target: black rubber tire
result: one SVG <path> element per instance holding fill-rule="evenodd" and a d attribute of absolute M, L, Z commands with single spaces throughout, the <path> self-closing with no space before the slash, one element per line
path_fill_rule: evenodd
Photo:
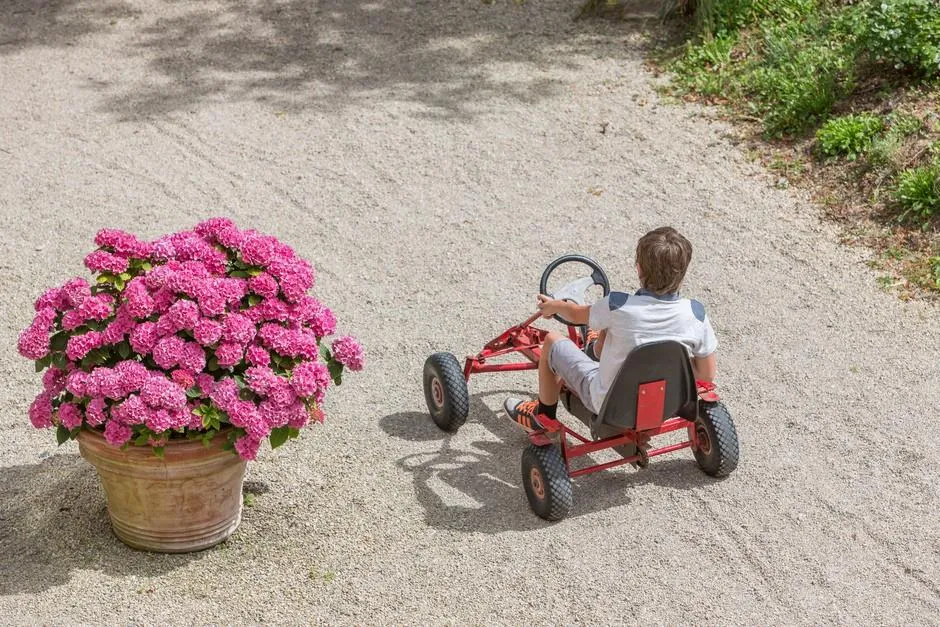
<path fill-rule="evenodd" d="M 469 408 L 469 395 L 466 381 L 459 363 L 453 354 L 446 352 L 440 352 L 432 355 L 426 360 L 423 375 L 423 383 L 427 406 L 432 419 L 439 428 L 446 431 L 455 431 L 466 422 Z M 434 383 L 435 379 L 440 383 L 439 397 L 435 400 Z"/>
<path fill-rule="evenodd" d="M 701 402 L 699 410 L 699 415 L 695 423 L 699 438 L 708 438 L 704 446 L 693 450 L 695 458 L 702 471 L 711 476 L 718 477 L 725 477 L 737 468 L 739 457 L 739 443 L 735 427 L 730 414 L 725 406 L 719 402 L 709 403 Z"/>
<path fill-rule="evenodd" d="M 571 481 L 560 451 L 556 445 L 538 446 L 531 444 L 523 452 L 521 465 L 523 485 L 531 508 L 540 517 L 549 521 L 557 521 L 567 517 L 573 505 L 573 495 Z"/>

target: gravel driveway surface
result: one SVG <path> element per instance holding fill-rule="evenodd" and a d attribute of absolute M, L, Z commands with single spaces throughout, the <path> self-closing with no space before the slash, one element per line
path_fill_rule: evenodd
<path fill-rule="evenodd" d="M 151 0 L 7 0 L 0 18 L 0 334 L 5 385 L 0 400 L 0 623 L 57 623 L 592 624 L 938 624 L 940 615 L 939 431 L 940 329 L 935 305 L 902 302 L 879 289 L 861 251 L 840 246 L 837 234 L 795 190 L 778 190 L 707 110 L 661 103 L 643 66 L 642 23 L 572 22 L 577 5 L 569 1 L 285 0 L 178 2 Z M 214 550 L 182 556 L 134 553 L 111 535 L 98 478 L 71 442 L 57 449 L 53 433 L 32 430 L 25 413 L 40 381 L 13 347 L 40 289 L 79 273 L 97 228 L 120 227 L 149 238 L 222 214 L 286 240 L 318 267 L 318 294 L 367 348 L 368 367 L 328 397 L 326 422 L 250 466 L 246 489 L 255 495 L 235 536 Z M 533 373 L 475 379 L 469 423 L 454 436 L 438 432 L 425 413 L 420 370 L 430 352 L 449 349 L 461 357 L 533 310 L 538 277 L 548 261 L 565 252 L 584 252 L 600 260 L 619 289 L 636 289 L 632 258 L 636 238 L 663 223 L 687 233 L 696 250 L 684 292 L 705 302 L 719 338 L 719 384 L 738 425 L 743 462 L 727 481 L 701 475 L 688 452 L 655 460 L 647 472 L 621 469 L 577 480 L 573 516 L 550 526 L 530 513 L 520 482 L 519 461 L 526 437 L 499 409 L 506 394 L 535 393 Z"/>

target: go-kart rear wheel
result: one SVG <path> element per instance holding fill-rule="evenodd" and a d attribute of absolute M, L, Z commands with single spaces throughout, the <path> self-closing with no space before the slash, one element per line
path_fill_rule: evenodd
<path fill-rule="evenodd" d="M 728 476 L 737 466 L 739 455 L 739 443 L 735 427 L 727 409 L 721 402 L 704 402 L 700 404 L 698 417 L 695 422 L 696 436 L 699 445 L 692 450 L 699 466 L 706 474 L 716 477 Z"/>
<path fill-rule="evenodd" d="M 468 416 L 469 402 L 468 388 L 459 363 L 453 354 L 446 352 L 440 352 L 432 355 L 426 360 L 423 376 L 424 391 L 429 412 L 436 425 L 444 431 L 455 431 L 464 424 Z"/>
<path fill-rule="evenodd" d="M 538 446 L 531 444 L 524 451 L 522 457 L 522 480 L 530 506 L 539 517 L 551 521 L 561 520 L 567 516 L 573 504 L 572 485 L 562 455 L 556 445 Z"/>

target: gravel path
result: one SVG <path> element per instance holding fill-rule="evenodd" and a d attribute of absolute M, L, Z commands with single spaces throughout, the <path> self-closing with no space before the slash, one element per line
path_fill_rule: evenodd
<path fill-rule="evenodd" d="M 862 251 L 846 249 L 805 198 L 775 187 L 704 110 L 660 103 L 642 66 L 641 37 L 626 24 L 571 22 L 575 2 L 300 1 L 9 0 L 0 17 L 0 336 L 5 387 L 0 400 L 0 622 L 436 624 L 653 623 L 789 624 L 940 623 L 940 526 L 937 522 L 940 442 L 934 423 L 940 400 L 940 330 L 935 306 L 901 302 L 879 290 Z M 221 547 L 189 556 L 148 555 L 128 550 L 111 535 L 97 478 L 71 443 L 56 449 L 53 434 L 31 429 L 25 413 L 39 380 L 12 348 L 39 290 L 78 272 L 97 228 L 113 225 L 151 238 L 219 213 L 287 240 L 319 268 L 318 293 L 368 348 L 368 371 L 350 378 L 328 401 L 326 423 L 250 466 L 247 489 L 257 495 L 236 535 Z M 572 517 L 550 526 L 530 514 L 518 476 L 525 436 L 498 410 L 507 391 L 535 392 L 534 376 L 499 375 L 473 381 L 471 419 L 457 435 L 443 436 L 426 416 L 419 375 L 427 354 L 446 349 L 462 356 L 532 310 L 540 270 L 556 255 L 577 250 L 597 257 L 620 288 L 636 288 L 631 259 L 637 237 L 660 224 L 673 224 L 691 238 L 696 250 L 685 292 L 705 301 L 719 336 L 719 383 L 740 429 L 742 465 L 727 481 L 709 481 L 686 453 L 655 461 L 646 473 L 623 469 L 578 480 Z"/>

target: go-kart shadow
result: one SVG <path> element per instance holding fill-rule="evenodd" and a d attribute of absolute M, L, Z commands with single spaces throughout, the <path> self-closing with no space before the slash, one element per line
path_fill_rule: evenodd
<path fill-rule="evenodd" d="M 98 570 L 110 576 L 154 577 L 173 570 L 197 558 L 199 554 L 183 555 L 157 554 L 133 550 L 120 542 L 111 530 L 104 494 L 94 469 L 77 454 L 55 454 L 37 463 L 0 468 L 0 531 L 0 596 L 41 592 L 68 582 L 74 570 Z"/>
<path fill-rule="evenodd" d="M 496 394 L 527 395 L 516 391 L 495 391 L 471 396 L 468 423 L 478 422 L 498 439 L 483 439 L 457 445 L 454 441 L 463 436 L 441 431 L 426 412 L 405 412 L 388 415 L 379 422 L 385 432 L 394 437 L 416 442 L 441 441 L 439 450 L 410 455 L 398 460 L 398 464 L 413 476 L 416 495 L 424 510 L 427 524 L 436 528 L 473 532 L 496 533 L 504 531 L 539 529 L 551 523 L 538 518 L 529 507 L 521 480 L 520 457 L 529 440 L 524 432 L 502 412 L 493 412 L 481 399 Z M 689 489 L 712 481 L 700 471 L 689 453 L 685 457 L 652 461 L 648 469 L 637 471 L 627 466 L 578 478 L 573 481 L 574 505 L 569 518 L 582 516 L 614 507 L 628 506 L 631 500 L 626 491 L 649 484 L 672 489 Z"/>

